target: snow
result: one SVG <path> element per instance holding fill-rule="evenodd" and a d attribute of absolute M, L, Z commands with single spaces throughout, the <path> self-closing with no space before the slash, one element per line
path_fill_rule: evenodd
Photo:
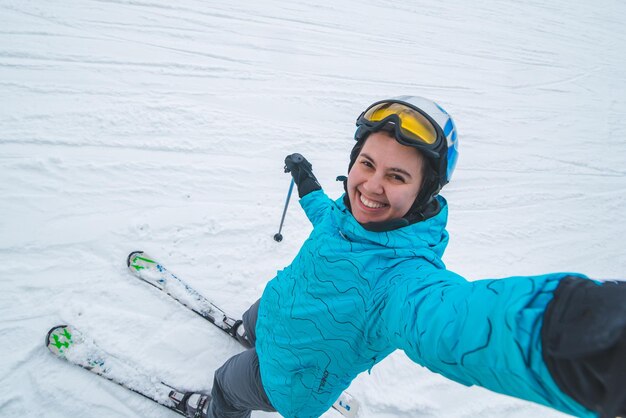
<path fill-rule="evenodd" d="M 282 243 L 273 242 L 290 180 L 282 171 L 284 156 L 295 151 L 306 155 L 329 196 L 339 196 L 342 190 L 334 177 L 345 173 L 356 117 L 369 102 L 394 95 L 415 94 L 437 99 L 455 118 L 460 134 L 460 158 L 452 183 L 443 190 L 450 205 L 450 244 L 444 260 L 449 268 L 470 279 L 576 270 L 598 278 L 624 278 L 626 267 L 623 245 L 626 234 L 626 27 L 622 24 L 626 3 L 617 0 L 571 1 L 364 1 L 319 2 L 263 0 L 242 2 L 138 0 L 0 1 L 0 334 L 0 417 L 172 417 L 174 413 L 55 358 L 43 346 L 45 334 L 54 324 L 71 323 L 94 338 L 99 346 L 158 375 L 169 383 L 191 389 L 209 389 L 213 370 L 241 349 L 223 333 L 127 273 L 124 259 L 131 250 L 145 250 L 233 315 L 239 315 L 260 296 L 266 282 L 292 259 L 311 228 L 294 198 L 286 216 Z M 363 403 L 363 417 L 557 417 L 563 415 L 534 404 L 451 382 L 411 363 L 402 353 L 395 353 L 368 373 L 357 377 L 349 390 Z M 254 413 L 255 418 L 276 414 Z"/>

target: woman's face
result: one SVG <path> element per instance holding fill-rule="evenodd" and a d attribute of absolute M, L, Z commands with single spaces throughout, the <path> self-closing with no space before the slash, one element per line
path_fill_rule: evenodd
<path fill-rule="evenodd" d="M 421 154 L 414 148 L 402 145 L 385 132 L 376 132 L 369 135 L 348 176 L 347 189 L 353 215 L 359 223 L 382 222 L 403 217 L 411 207 L 421 187 L 423 176 L 422 171 L 424 160 Z"/>

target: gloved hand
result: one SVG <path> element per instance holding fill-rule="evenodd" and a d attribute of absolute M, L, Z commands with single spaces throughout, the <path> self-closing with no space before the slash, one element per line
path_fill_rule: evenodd
<path fill-rule="evenodd" d="M 320 190 L 321 186 L 312 172 L 312 164 L 300 154 L 294 153 L 286 157 L 284 171 L 291 174 L 298 189 L 299 198 L 301 198 L 313 191 Z"/>

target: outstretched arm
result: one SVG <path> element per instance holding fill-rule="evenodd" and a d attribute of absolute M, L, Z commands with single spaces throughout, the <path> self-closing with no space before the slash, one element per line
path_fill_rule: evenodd
<path fill-rule="evenodd" d="M 479 385 L 494 391 L 543 404 L 577 416 L 596 416 L 562 392 L 551 377 L 542 356 L 541 331 L 544 313 L 560 280 L 569 274 L 557 274 L 529 277 L 513 277 L 504 279 L 469 282 L 452 272 L 433 268 L 416 271 L 414 277 L 397 277 L 389 282 L 385 305 L 381 310 L 382 318 L 391 343 L 404 351 L 413 361 L 464 385 Z"/>

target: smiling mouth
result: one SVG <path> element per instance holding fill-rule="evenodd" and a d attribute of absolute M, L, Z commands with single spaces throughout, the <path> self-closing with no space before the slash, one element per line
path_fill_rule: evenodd
<path fill-rule="evenodd" d="M 386 207 L 389 205 L 382 203 L 373 201 L 368 199 L 361 194 L 359 192 L 359 199 L 362 204 L 366 207 L 372 209 L 377 209 Z"/>

